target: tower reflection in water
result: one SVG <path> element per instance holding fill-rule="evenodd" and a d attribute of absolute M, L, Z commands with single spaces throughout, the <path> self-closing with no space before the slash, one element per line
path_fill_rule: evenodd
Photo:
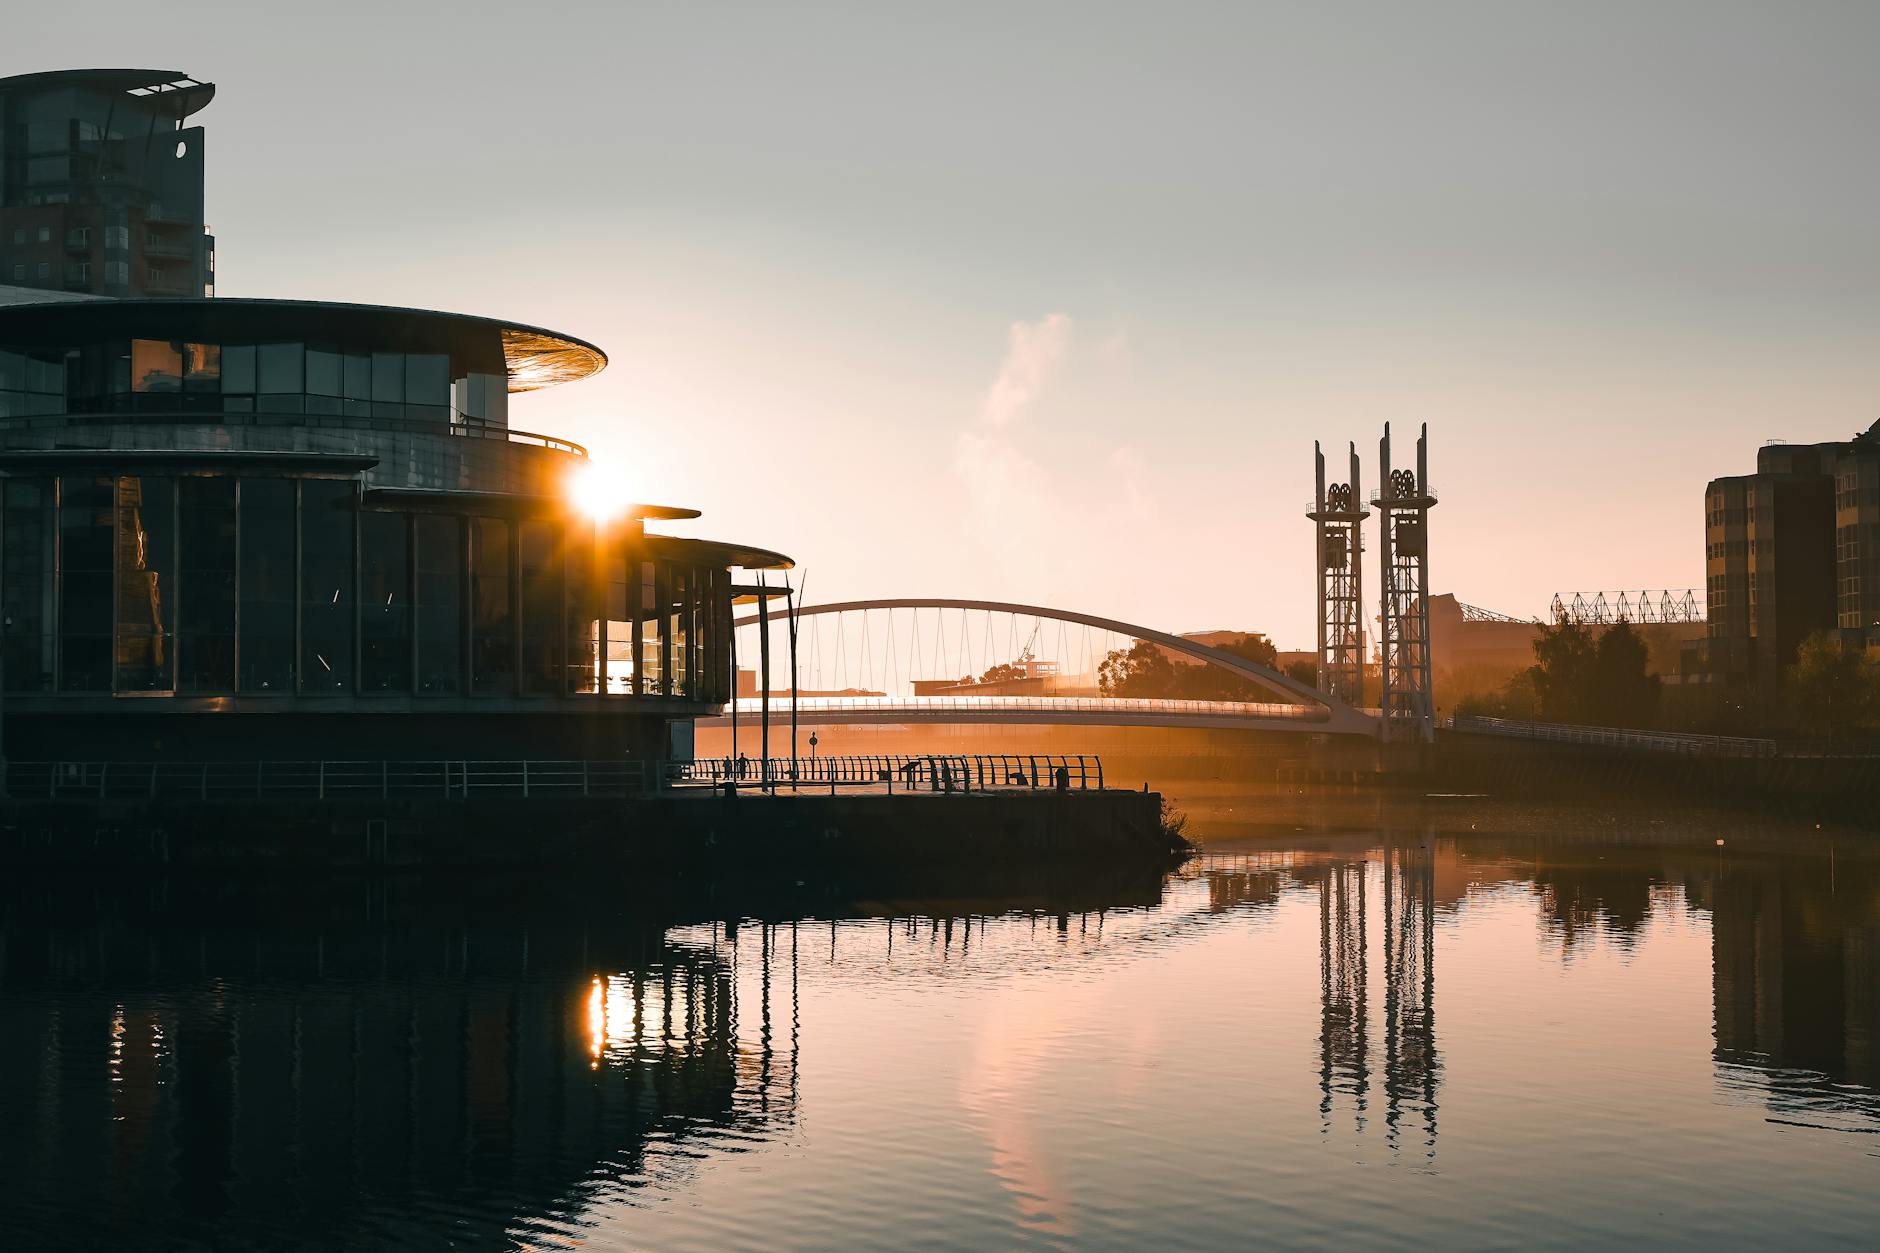
<path fill-rule="evenodd" d="M 44 1231 L 75 1247 L 100 1247 L 157 1233 L 232 1247 L 416 1246 L 437 1239 L 442 1212 L 459 1246 L 478 1247 L 545 1234 L 564 1241 L 593 1203 L 684 1184 L 703 1142 L 775 1137 L 795 1122 L 797 1020 L 792 928 L 692 929 L 681 944 L 655 929 L 602 930 L 538 918 L 507 924 L 143 929 L 104 922 L 85 928 L 6 931 L 0 1048 L 0 1164 L 13 1230 Z"/>
<path fill-rule="evenodd" d="M 1322 1130 L 1329 1135 L 1343 1111 L 1348 1113 L 1355 1133 L 1365 1134 L 1375 1095 L 1381 1097 L 1385 1143 L 1394 1151 L 1405 1147 L 1406 1120 L 1412 1128 L 1410 1143 L 1434 1157 L 1441 1067 L 1435 1027 L 1433 942 L 1435 905 L 1433 839 L 1386 838 L 1379 847 L 1345 856 L 1329 854 L 1318 862 L 1295 865 L 1292 876 L 1316 889 L 1319 907 L 1320 978 L 1319 1090 Z M 1374 1038 L 1371 996 L 1372 927 L 1376 923 L 1382 982 L 1381 1031 Z"/>

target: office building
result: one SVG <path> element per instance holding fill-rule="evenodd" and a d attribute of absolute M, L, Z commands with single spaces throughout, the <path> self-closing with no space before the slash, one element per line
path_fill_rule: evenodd
<path fill-rule="evenodd" d="M 1758 451 L 1756 473 L 1713 479 L 1706 487 L 1706 584 L 1707 628 L 1705 669 L 1713 680 L 1775 684 L 1803 641 L 1813 632 L 1837 632 L 1846 645 L 1864 648 L 1880 643 L 1880 424 L 1848 441 L 1798 445 L 1772 441 Z"/>
<path fill-rule="evenodd" d="M 185 122 L 214 98 L 215 86 L 173 71 L 98 69 L 36 73 L 0 79 L 0 284 L 49 291 L 121 297 L 197 297 L 214 295 L 214 243 L 204 222 L 204 130 Z"/>

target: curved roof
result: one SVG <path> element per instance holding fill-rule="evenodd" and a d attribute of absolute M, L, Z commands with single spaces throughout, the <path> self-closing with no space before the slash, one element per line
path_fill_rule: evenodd
<path fill-rule="evenodd" d="M 693 538 L 648 534 L 643 538 L 648 551 L 680 560 L 696 560 L 714 562 L 750 570 L 786 570 L 794 568 L 794 560 L 778 552 L 744 544 Z"/>
<path fill-rule="evenodd" d="M 44 90 L 67 86 L 86 87 L 101 91 L 119 91 L 135 95 L 152 107 L 180 119 L 206 106 L 215 94 L 215 84 L 195 80 L 184 72 L 167 70 L 94 68 L 37 72 L 0 78 L 0 93 L 21 90 Z"/>
<path fill-rule="evenodd" d="M 335 302 L 217 297 L 37 303 L 0 307 L 0 340 L 33 343 L 77 342 L 75 338 L 100 334 L 133 337 L 199 338 L 207 342 L 368 338 L 383 342 L 387 350 L 493 352 L 499 345 L 511 392 L 522 392 L 589 377 L 607 365 L 606 353 L 589 342 L 542 328 L 478 316 L 402 307 Z"/>

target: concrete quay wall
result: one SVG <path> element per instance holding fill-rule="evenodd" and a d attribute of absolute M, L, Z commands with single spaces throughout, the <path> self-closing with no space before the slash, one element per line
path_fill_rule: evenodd
<path fill-rule="evenodd" d="M 1425 785 L 1450 791 L 1482 791 L 1509 797 L 1582 800 L 1645 798 L 1762 810 L 1809 818 L 1833 818 L 1873 825 L 1880 800 L 1880 757 L 1791 756 L 1768 758 L 1698 757 L 1631 749 L 1524 741 L 1491 736 L 1445 733 L 1440 736 Z"/>
<path fill-rule="evenodd" d="M 782 868 L 949 865 L 967 861 L 1018 862 L 1067 857 L 1117 861 L 1167 858 L 1171 845 L 1160 824 L 1160 795 L 1153 792 L 1110 791 L 1004 792 L 962 795 L 682 794 L 629 798 L 516 798 L 292 801 L 82 800 L 0 802 L 0 867 L 308 867 L 405 869 L 504 867 L 570 870 L 631 866 L 705 869 L 721 865 Z"/>

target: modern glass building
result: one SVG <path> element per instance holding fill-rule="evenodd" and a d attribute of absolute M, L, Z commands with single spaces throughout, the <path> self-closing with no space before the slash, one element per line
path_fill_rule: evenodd
<path fill-rule="evenodd" d="M 510 426 L 511 396 L 592 375 L 606 364 L 600 349 L 564 334 L 475 317 L 373 306 L 221 298 L 34 303 L 0 307 L 0 609 L 4 609 L 4 715 L 12 757 L 62 760 L 636 757 L 655 763 L 688 739 L 690 720 L 728 701 L 734 572 L 788 566 L 787 558 L 761 549 L 648 533 L 646 521 L 697 517 L 695 510 L 642 506 L 605 525 L 571 511 L 568 480 L 585 465 L 580 446 Z"/>

